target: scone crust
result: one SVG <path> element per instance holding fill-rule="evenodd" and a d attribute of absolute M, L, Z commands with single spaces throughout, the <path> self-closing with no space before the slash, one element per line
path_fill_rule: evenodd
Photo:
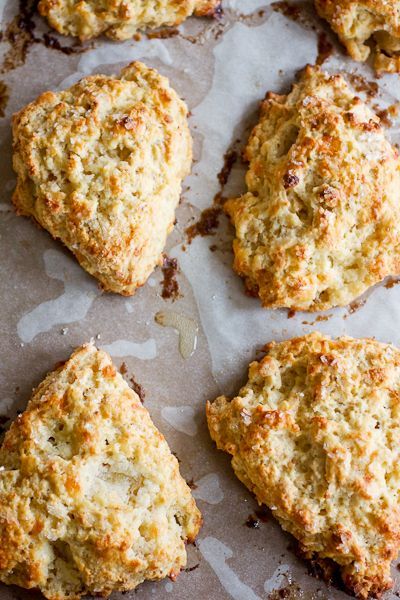
<path fill-rule="evenodd" d="M 179 201 L 182 179 L 189 173 L 192 155 L 192 142 L 187 121 L 187 107 L 170 86 L 167 79 L 138 61 L 123 70 L 119 77 L 97 75 L 85 78 L 66 91 L 45 93 L 14 116 L 13 123 L 14 152 L 13 165 L 18 177 L 13 201 L 19 214 L 31 216 L 72 251 L 82 266 L 100 281 L 104 289 L 129 296 L 145 282 L 159 261 L 169 232 L 173 227 L 176 207 Z"/>
<path fill-rule="evenodd" d="M 270 308 L 286 307 L 297 310 L 316 311 L 347 304 L 385 276 L 400 272 L 400 163 L 397 151 L 386 139 L 378 118 L 352 91 L 341 76 L 329 76 L 316 67 L 309 66 L 303 72 L 299 81 L 286 97 L 270 93 L 262 104 L 260 120 L 252 132 L 245 153 L 250 165 L 246 177 L 248 192 L 239 198 L 228 200 L 224 206 L 236 229 L 234 244 L 234 269 L 245 278 L 247 289 L 262 300 L 263 306 Z"/>
<path fill-rule="evenodd" d="M 40 14 L 47 18 L 51 26 L 62 34 L 78 37 L 83 41 L 104 34 L 113 39 L 118 40 L 130 39 L 138 30 L 163 26 L 176 26 L 193 14 L 200 16 L 212 16 L 216 10 L 221 0 L 86 0 L 40 0 L 38 6 Z"/>
<path fill-rule="evenodd" d="M 34 392 L 26 410 L 15 421 L 6 435 L 0 450 L 0 581 L 28 588 L 38 588 L 50 600 L 79 599 L 83 594 L 108 595 L 114 590 L 123 591 L 132 589 L 146 579 L 157 580 L 166 576 L 175 577 L 186 563 L 185 542 L 194 540 L 202 521 L 189 489 L 179 472 L 178 462 L 138 398 L 116 370 L 107 354 L 88 344 L 78 349 L 65 364 L 50 373 Z"/>
<path fill-rule="evenodd" d="M 372 37 L 373 43 L 374 65 L 378 72 L 400 72 L 400 0 L 315 0 L 316 7 L 321 17 L 327 20 L 342 42 L 346 47 L 348 52 L 353 59 L 360 61 L 365 61 L 371 52 L 370 47 L 367 43 Z"/>
<path fill-rule="evenodd" d="M 334 340 L 317 333 L 268 346 L 263 359 L 250 365 L 248 382 L 233 400 L 223 396 L 207 406 L 207 418 L 211 436 L 219 448 L 232 455 L 232 465 L 238 478 L 255 494 L 259 502 L 267 505 L 283 527 L 297 538 L 306 556 L 333 560 L 338 564 L 345 585 L 359 598 L 378 597 L 391 586 L 390 563 L 397 555 L 400 545 L 400 513 L 399 509 L 400 475 L 399 459 L 400 413 L 400 351 L 392 346 L 369 339 L 342 338 Z"/>

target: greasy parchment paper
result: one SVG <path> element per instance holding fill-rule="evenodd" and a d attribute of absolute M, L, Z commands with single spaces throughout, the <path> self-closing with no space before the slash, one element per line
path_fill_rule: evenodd
<path fill-rule="evenodd" d="M 223 165 L 223 155 L 237 139 L 243 144 L 257 117 L 257 105 L 267 90 L 287 91 L 298 69 L 316 60 L 318 34 L 325 26 L 315 17 L 294 21 L 272 7 L 269 0 L 225 0 L 225 15 L 220 22 L 191 19 L 181 26 L 176 37 L 115 43 L 101 39 L 81 54 L 66 54 L 38 43 L 30 46 L 23 64 L 1 75 L 10 95 L 4 118 L 0 118 L 1 176 L 0 220 L 1 284 L 1 371 L 0 414 L 12 418 L 24 408 L 32 390 L 57 361 L 67 358 L 73 348 L 92 338 L 111 353 L 118 368 L 125 362 L 127 379 L 133 378 L 146 390 L 145 405 L 181 461 L 181 472 L 191 483 L 205 521 L 196 546 L 188 546 L 188 569 L 174 582 L 145 583 L 127 596 L 142 598 L 193 598 L 251 600 L 280 597 L 311 599 L 344 599 L 349 596 L 309 575 L 305 564 L 296 558 L 289 546 L 292 541 L 271 518 L 252 529 L 244 524 L 257 508 L 255 500 L 233 475 L 228 457 L 216 451 L 208 436 L 204 414 L 205 402 L 222 392 L 231 394 L 246 380 L 246 367 L 267 341 L 284 339 L 317 329 L 333 335 L 371 336 L 400 345 L 400 287 L 380 285 L 369 291 L 357 310 L 341 309 L 328 311 L 329 319 L 316 322 L 317 315 L 297 314 L 289 320 L 287 311 L 266 311 L 244 294 L 242 282 L 232 273 L 230 243 L 233 233 L 223 216 L 213 237 L 197 237 L 187 245 L 185 231 L 221 190 L 217 177 Z M 81 269 L 65 249 L 27 219 L 15 217 L 9 202 L 15 181 L 11 166 L 10 115 L 44 90 L 65 88 L 84 75 L 98 72 L 113 73 L 135 58 L 159 69 L 186 100 L 192 113 L 190 122 L 195 142 L 195 164 L 185 185 L 175 230 L 168 240 L 167 253 L 178 259 L 180 296 L 175 302 L 161 298 L 162 270 L 158 269 L 133 299 L 101 293 L 94 280 Z M 177 331 L 157 325 L 153 317 L 162 309 L 195 319 L 199 326 L 196 351 L 185 361 L 179 353 Z M 325 65 L 326 70 L 360 74 L 370 80 L 375 78 L 369 66 L 354 64 L 337 46 Z M 369 102 L 384 107 L 400 100 L 400 78 L 396 75 L 379 78 L 379 94 Z M 237 160 L 223 194 L 235 194 L 243 190 L 243 165 Z M 18 11 L 17 0 L 0 0 L 0 13 L 3 31 Z M 0 595 L 5 599 L 33 595 L 18 589 L 0 586 Z M 395 589 L 385 597 L 393 600 L 400 586 L 400 574 L 394 564 Z M 400 138 L 395 119 L 387 132 L 395 143 Z M 0 61 L 11 48 L 5 39 L 0 44 Z M 48 28 L 38 20 L 36 32 L 39 37 Z M 277 594 L 283 587 L 287 596 Z"/>

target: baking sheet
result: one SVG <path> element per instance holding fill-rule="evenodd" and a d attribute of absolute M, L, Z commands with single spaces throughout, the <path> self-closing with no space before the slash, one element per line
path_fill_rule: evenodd
<path fill-rule="evenodd" d="M 57 361 L 65 359 L 75 347 L 91 339 L 110 352 L 116 364 L 145 391 L 144 403 L 181 462 L 181 472 L 191 483 L 205 522 L 195 546 L 188 546 L 188 569 L 173 582 L 146 583 L 124 597 L 181 599 L 186 598 L 252 600 L 276 598 L 283 588 L 291 599 L 344 599 L 349 596 L 309 575 L 306 565 L 296 558 L 290 547 L 291 540 L 269 516 L 255 528 L 245 526 L 257 508 L 255 500 L 233 475 L 227 456 L 216 451 L 208 436 L 204 414 L 205 402 L 222 392 L 232 394 L 245 379 L 247 366 L 267 341 L 285 339 L 317 329 L 333 335 L 371 336 L 400 345 L 400 286 L 380 284 L 368 292 L 356 306 L 329 311 L 327 321 L 302 312 L 289 319 L 287 311 L 267 311 L 259 307 L 259 301 L 245 296 L 242 283 L 231 271 L 231 229 L 223 216 L 213 236 L 196 236 L 189 245 L 185 231 L 213 201 L 216 194 L 237 194 L 243 190 L 244 166 L 237 160 L 223 189 L 218 179 L 227 150 L 244 145 L 250 128 L 257 120 L 257 105 L 267 90 L 287 92 L 297 70 L 317 59 L 319 34 L 325 25 L 310 16 L 310 3 L 298 2 L 301 18 L 293 21 L 266 0 L 225 0 L 225 15 L 221 21 L 190 19 L 179 28 L 179 34 L 168 39 L 148 38 L 120 43 L 100 40 L 88 45 L 86 52 L 67 54 L 39 43 L 28 44 L 24 63 L 0 75 L 10 94 L 4 117 L 0 118 L 1 180 L 0 216 L 1 308 L 0 416 L 13 417 L 24 408 L 32 390 Z M 174 301 L 162 298 L 162 272 L 159 268 L 133 299 L 100 293 L 95 281 L 80 268 L 66 250 L 28 220 L 15 217 L 9 202 L 15 181 L 11 166 L 10 115 L 45 90 L 66 88 L 84 75 L 99 72 L 114 73 L 127 63 L 138 58 L 166 75 L 191 108 L 190 124 L 195 141 L 195 161 L 192 174 L 186 181 L 175 230 L 168 240 L 167 253 L 178 260 L 179 297 Z M 158 311 L 171 311 L 194 320 L 199 326 L 196 348 L 190 359 L 181 358 L 177 331 L 154 322 Z M 369 65 L 355 65 L 337 47 L 324 66 L 328 71 L 341 71 L 375 81 Z M 400 100 L 399 76 L 386 76 L 379 79 L 379 94 L 368 102 L 385 107 Z M 0 14 L 4 33 L 18 11 L 18 1 L 0 1 Z M 0 588 L 2 598 L 25 598 L 33 594 L 4 586 Z M 384 598 L 400 598 L 400 574 L 394 564 L 395 589 Z M 399 121 L 394 120 L 387 133 L 394 142 L 400 141 Z M 5 34 L 0 45 L 0 62 L 11 50 Z M 40 39 L 49 29 L 38 19 L 33 34 Z"/>

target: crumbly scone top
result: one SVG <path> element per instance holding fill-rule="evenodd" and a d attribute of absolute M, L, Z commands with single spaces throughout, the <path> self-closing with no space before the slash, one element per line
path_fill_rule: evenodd
<path fill-rule="evenodd" d="M 240 198 L 229 200 L 225 207 L 236 229 L 236 238 L 234 242 L 235 270 L 245 278 L 248 289 L 260 297 L 264 306 L 272 308 L 285 307 L 302 310 L 324 310 L 337 305 L 345 305 L 386 276 L 400 272 L 400 163 L 397 151 L 386 139 L 378 118 L 352 91 L 341 76 L 329 76 L 316 67 L 308 66 L 287 97 L 270 93 L 262 104 L 260 122 L 253 130 L 245 152 L 250 165 L 246 178 L 248 192 Z"/>
<path fill-rule="evenodd" d="M 400 72 L 400 0 L 315 0 L 316 7 L 320 15 L 328 21 L 354 60 L 365 61 L 368 57 L 371 51 L 370 45 L 366 43 L 372 38 L 372 43 L 374 58 L 374 66 L 378 72 Z"/>
<path fill-rule="evenodd" d="M 188 487 L 180 475 L 178 464 L 163 437 L 153 424 L 147 411 L 114 367 L 108 355 L 89 344 L 77 350 L 65 364 L 49 374 L 34 392 L 26 410 L 15 421 L 6 435 L 0 453 L 0 581 L 29 588 L 38 587 L 48 599 L 78 598 L 85 593 L 107 595 L 114 590 L 131 590 L 146 579 L 155 580 L 168 576 L 175 577 L 186 563 L 185 541 L 195 539 L 201 519 Z"/>
<path fill-rule="evenodd" d="M 95 75 L 84 79 L 65 91 L 45 93 L 14 116 L 13 126 L 14 144 L 13 164 L 18 178 L 13 200 L 19 213 L 32 216 L 55 237 L 61 239 L 75 255 L 83 267 L 100 280 L 104 289 L 128 295 L 145 282 L 160 259 L 168 232 L 172 229 L 183 179 L 190 171 L 192 143 L 187 121 L 187 107 L 170 86 L 167 79 L 141 63 L 136 62 L 124 69 L 118 77 Z"/>
<path fill-rule="evenodd" d="M 237 476 L 256 496 L 259 502 L 268 505 L 283 528 L 294 535 L 309 558 L 333 559 L 339 566 L 344 583 L 358 598 L 377 597 L 391 586 L 390 563 L 397 555 L 400 544 L 400 445 L 400 350 L 370 339 L 341 338 L 334 340 L 315 333 L 304 337 L 267 345 L 264 359 L 250 365 L 248 382 L 232 400 L 223 396 L 207 406 L 208 422 L 211 435 L 219 447 L 232 455 L 232 464 Z"/>
<path fill-rule="evenodd" d="M 119 40 L 131 38 L 138 30 L 155 27 L 177 25 L 191 15 L 204 16 L 211 16 L 221 0 L 59 0 L 40 0 L 38 7 L 40 12 L 59 33 L 78 37 L 82 40 L 89 39 L 104 34 L 111 38 Z"/>

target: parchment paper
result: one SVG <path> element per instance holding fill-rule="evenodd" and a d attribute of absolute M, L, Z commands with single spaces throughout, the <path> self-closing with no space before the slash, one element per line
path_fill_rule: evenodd
<path fill-rule="evenodd" d="M 216 451 L 209 438 L 204 417 L 205 402 L 221 393 L 233 393 L 245 381 L 248 362 L 257 356 L 262 345 L 273 339 L 281 340 L 317 329 L 335 335 L 371 336 L 400 345 L 400 287 L 378 285 L 364 296 L 365 304 L 353 312 L 346 308 L 329 311 L 329 320 L 316 322 L 317 315 L 297 314 L 289 320 L 287 311 L 267 311 L 260 308 L 258 300 L 246 297 L 241 280 L 232 273 L 231 230 L 223 216 L 215 235 L 187 242 L 185 231 L 222 189 L 217 177 L 223 165 L 225 152 L 234 144 L 240 149 L 257 119 L 257 106 L 267 90 L 286 92 L 299 68 L 316 61 L 318 33 L 326 27 L 315 17 L 294 21 L 273 8 L 268 0 L 225 0 L 225 15 L 221 21 L 191 19 L 179 28 L 180 34 L 168 39 L 147 39 L 117 43 L 99 39 L 85 53 L 68 55 L 38 43 L 30 45 L 24 64 L 0 76 L 9 89 L 9 101 L 0 123 L 1 179 L 0 217 L 1 287 L 1 374 L 0 414 L 12 418 L 25 407 L 32 389 L 57 362 L 68 357 L 72 349 L 92 338 L 111 353 L 118 368 L 125 362 L 127 379 L 134 378 L 145 390 L 145 406 L 181 461 L 181 473 L 191 482 L 205 521 L 196 546 L 189 546 L 188 571 L 181 573 L 176 582 L 145 583 L 127 597 L 184 599 L 188 598 L 254 600 L 278 597 L 343 600 L 348 595 L 314 578 L 289 547 L 291 540 L 271 518 L 252 529 L 245 524 L 257 508 L 255 500 L 233 475 L 228 457 Z M 81 269 L 65 249 L 26 219 L 15 216 L 9 203 L 15 182 L 11 166 L 10 115 L 45 90 L 66 88 L 85 74 L 98 72 L 113 73 L 134 59 L 140 59 L 169 77 L 190 108 L 196 158 L 192 175 L 187 179 L 174 233 L 168 239 L 167 254 L 177 258 L 181 269 L 177 277 L 181 296 L 174 302 L 162 299 L 161 270 L 157 269 L 143 289 L 130 299 L 100 292 L 95 281 Z M 177 332 L 157 324 L 153 318 L 159 310 L 170 310 L 194 319 L 200 325 L 196 350 L 186 361 L 179 354 Z M 375 80 L 369 65 L 355 65 L 338 46 L 324 66 L 329 71 L 344 71 Z M 378 80 L 380 93 L 368 102 L 384 107 L 400 100 L 399 76 L 385 76 Z M 222 193 L 226 195 L 242 192 L 244 168 L 238 160 Z M 0 8 L 4 31 L 18 10 L 17 0 L 1 1 Z M 23 598 L 33 594 L 1 586 L 1 598 Z M 11 47 L 4 38 L 0 45 L 0 61 Z M 388 133 L 394 141 L 400 140 L 395 120 Z M 38 20 L 34 35 L 40 36 L 49 29 Z M 399 582 L 386 599 L 395 599 Z M 396 581 L 398 572 L 394 564 L 393 573 Z"/>

